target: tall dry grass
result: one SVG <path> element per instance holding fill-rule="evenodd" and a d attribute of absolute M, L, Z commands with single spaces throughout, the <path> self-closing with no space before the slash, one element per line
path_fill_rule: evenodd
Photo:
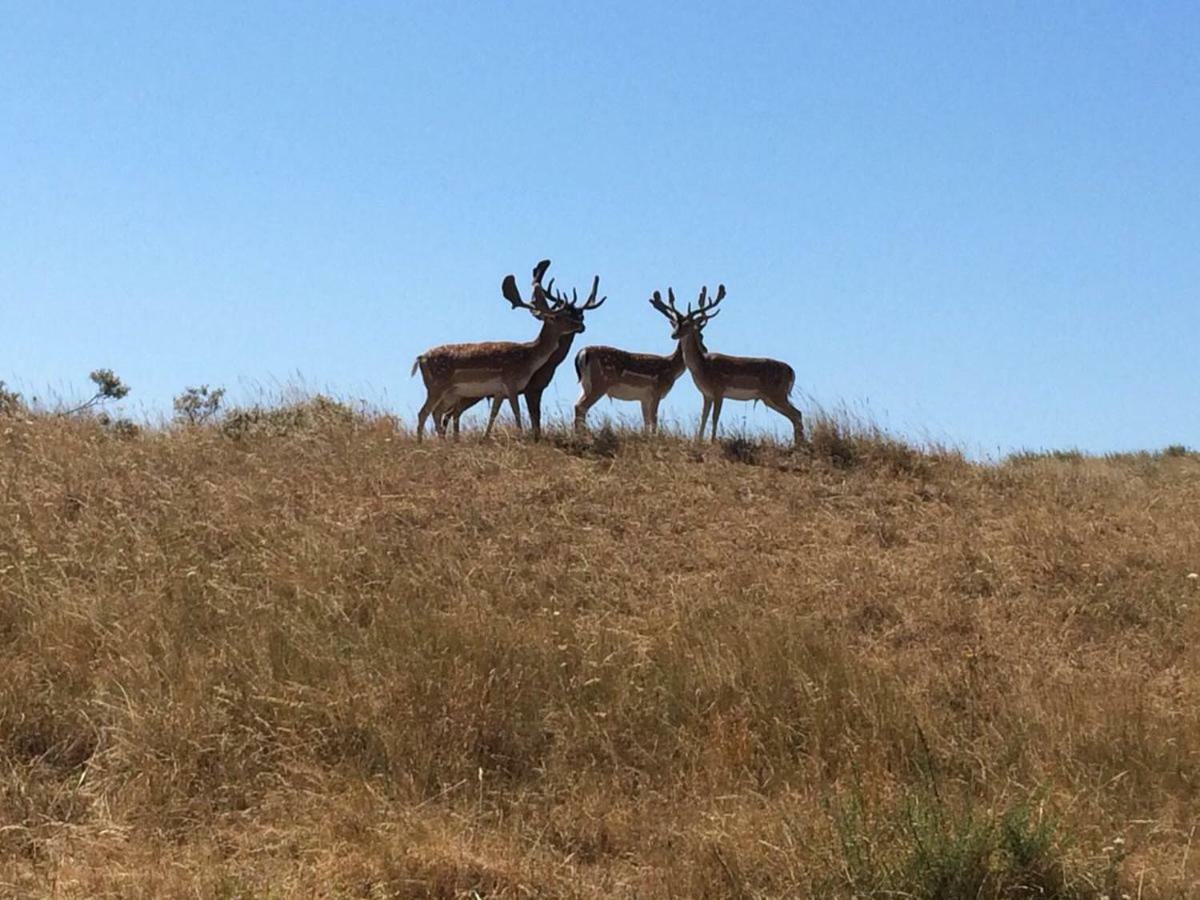
<path fill-rule="evenodd" d="M 1200 850 L 1192 852 L 1200 768 L 1200 529 L 1200 460 L 1188 453 L 1101 459 L 1026 456 L 989 466 L 821 421 L 804 452 L 742 437 L 711 447 L 610 431 L 580 442 L 559 431 L 541 446 L 511 439 L 417 444 L 392 420 L 321 403 L 241 412 L 209 427 L 113 430 L 94 420 L 14 415 L 0 424 L 0 894 L 151 897 L 775 897 L 779 896 L 1184 897 L 1200 894 Z"/>

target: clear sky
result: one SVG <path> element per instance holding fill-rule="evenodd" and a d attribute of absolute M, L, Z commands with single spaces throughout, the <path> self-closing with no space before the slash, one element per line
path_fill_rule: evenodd
<path fill-rule="evenodd" d="M 535 322 L 500 298 L 500 279 L 550 256 L 558 282 L 585 286 L 595 272 L 610 299 L 578 341 L 669 353 L 669 327 L 645 302 L 651 290 L 673 285 L 680 298 L 723 280 L 730 292 L 706 336 L 711 350 L 780 357 L 795 366 L 804 406 L 847 404 L 906 434 L 954 442 L 974 454 L 1057 446 L 1102 451 L 1200 442 L 1200 5 L 1190 2 L 700 4 L 612 3 L 62 3 L 0 2 L 0 378 L 28 393 L 83 393 L 89 369 L 108 365 L 133 387 L 131 411 L 163 412 L 185 384 L 227 385 L 235 395 L 294 378 L 412 416 L 424 395 L 409 366 L 423 348 L 450 341 L 533 338 Z M 700 399 L 686 378 L 669 398 L 669 414 L 692 422 Z M 784 428 L 781 418 L 734 403 L 724 421 Z M 569 407 L 578 391 L 566 366 L 546 399 Z M 635 415 L 631 404 L 596 407 Z"/>

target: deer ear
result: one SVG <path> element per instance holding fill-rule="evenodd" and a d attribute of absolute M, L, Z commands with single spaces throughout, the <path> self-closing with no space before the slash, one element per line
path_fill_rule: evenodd
<path fill-rule="evenodd" d="M 509 274 L 502 282 L 501 290 L 504 297 L 512 304 L 513 308 L 519 308 L 522 304 L 519 291 L 516 284 L 515 275 Z"/>

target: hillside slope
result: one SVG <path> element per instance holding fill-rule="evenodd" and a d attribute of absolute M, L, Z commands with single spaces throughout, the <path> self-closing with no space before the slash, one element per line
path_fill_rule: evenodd
<path fill-rule="evenodd" d="M 1109 459 L 1029 458 L 988 467 L 819 426 L 810 454 L 743 442 L 699 450 L 683 440 L 609 436 L 590 442 L 417 443 L 391 423 L 318 408 L 269 427 L 201 428 L 122 435 L 89 420 L 0 419 L 0 890 L 61 896 L 672 897 L 727 896 L 1100 896 L 1186 897 L 1200 892 L 1200 852 L 1189 852 L 1200 808 L 1200 459 L 1188 454 Z"/>

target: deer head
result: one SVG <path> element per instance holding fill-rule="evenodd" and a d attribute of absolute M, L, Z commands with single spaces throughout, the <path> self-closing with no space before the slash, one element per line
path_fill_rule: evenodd
<path fill-rule="evenodd" d="M 725 285 L 719 284 L 715 299 L 707 300 L 707 286 L 702 287 L 698 298 L 696 310 L 689 302 L 686 312 L 682 312 L 677 308 L 673 290 L 668 287 L 668 302 L 664 303 L 660 291 L 655 291 L 650 299 L 651 306 L 664 315 L 672 325 L 672 338 L 679 340 L 693 333 L 699 341 L 703 327 L 720 312 L 714 308 L 724 299 L 726 292 Z"/>
<path fill-rule="evenodd" d="M 584 313 L 597 308 L 603 304 L 608 297 L 597 299 L 599 276 L 594 278 L 590 295 L 580 305 L 576 290 L 572 289 L 571 298 L 553 289 L 554 278 L 543 288 L 542 281 L 551 260 L 542 260 L 533 268 L 531 301 L 527 303 L 521 298 L 514 275 L 507 275 L 502 284 L 502 294 L 514 308 L 526 308 L 547 327 L 560 334 L 580 333 L 584 331 Z"/>

